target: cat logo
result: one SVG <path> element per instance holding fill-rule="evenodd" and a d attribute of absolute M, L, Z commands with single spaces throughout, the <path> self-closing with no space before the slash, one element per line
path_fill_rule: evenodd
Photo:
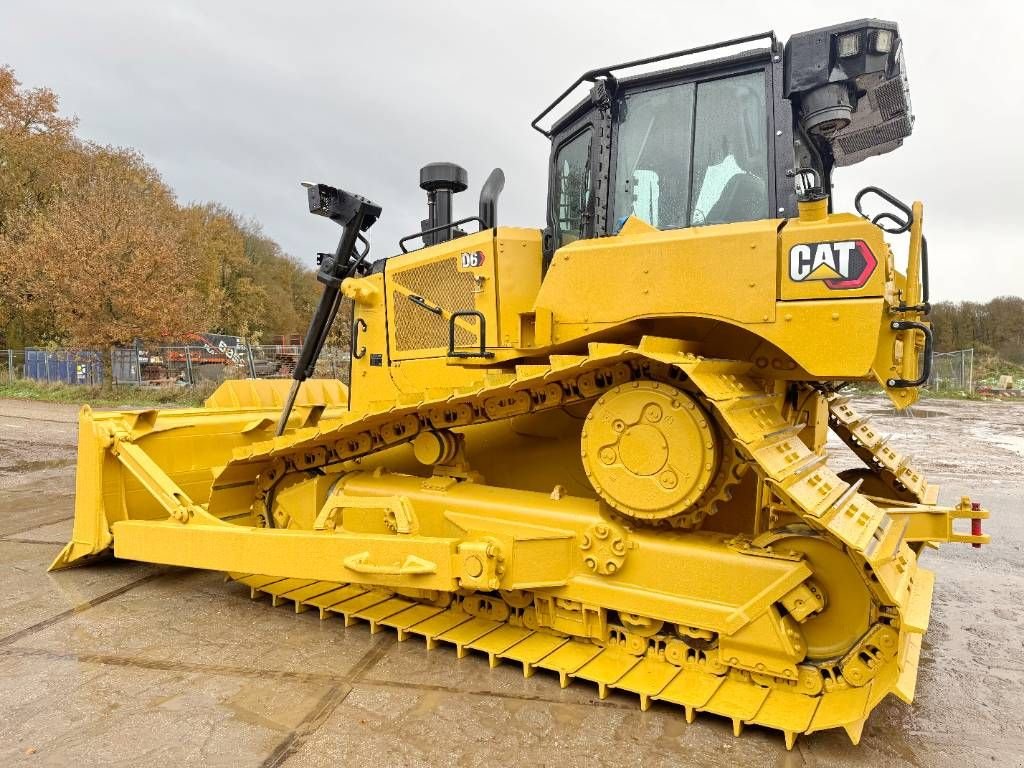
<path fill-rule="evenodd" d="M 798 244 L 791 247 L 789 261 L 789 277 L 795 282 L 821 280 L 830 289 L 853 289 L 863 287 L 877 265 L 877 259 L 863 240 L 851 240 L 817 243 Z"/>

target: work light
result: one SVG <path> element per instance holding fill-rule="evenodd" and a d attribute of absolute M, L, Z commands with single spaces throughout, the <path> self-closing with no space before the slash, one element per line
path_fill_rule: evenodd
<path fill-rule="evenodd" d="M 873 32 L 873 48 L 876 53 L 883 54 L 889 53 L 892 47 L 893 35 L 892 30 L 880 29 Z"/>
<path fill-rule="evenodd" d="M 847 58 L 857 55 L 860 51 L 860 45 L 861 35 L 859 31 L 844 34 L 838 37 L 837 51 L 840 58 Z"/>

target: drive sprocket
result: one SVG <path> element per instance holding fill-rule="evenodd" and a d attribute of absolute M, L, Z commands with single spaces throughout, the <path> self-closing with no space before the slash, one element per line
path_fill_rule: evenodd
<path fill-rule="evenodd" d="M 674 528 L 691 530 L 699 528 L 707 518 L 717 513 L 720 505 L 729 501 L 732 497 L 732 491 L 741 482 L 749 467 L 749 463 L 731 443 L 723 440 L 723 447 L 718 471 L 708 488 L 690 509 L 671 518 L 666 522 Z"/>
<path fill-rule="evenodd" d="M 615 511 L 629 519 L 649 524 L 667 524 L 681 528 L 694 528 L 725 499 L 742 474 L 744 463 L 733 447 L 724 440 L 714 420 L 693 395 L 662 382 L 641 380 L 625 383 L 606 392 L 589 411 L 581 437 L 581 452 L 586 473 L 595 490 Z"/>

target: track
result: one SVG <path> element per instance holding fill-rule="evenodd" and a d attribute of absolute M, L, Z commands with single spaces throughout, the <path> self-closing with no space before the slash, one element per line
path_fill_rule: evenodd
<path fill-rule="evenodd" d="M 856 744 L 868 714 L 891 691 L 907 702 L 913 698 L 921 636 L 927 626 L 933 578 L 917 565 L 916 555 L 903 539 L 903 529 L 881 508 L 826 466 L 826 456 L 811 451 L 798 436 L 802 426 L 786 419 L 782 394 L 769 393 L 747 363 L 704 359 L 665 339 L 645 339 L 639 347 L 594 344 L 587 355 L 552 357 L 549 365 L 518 366 L 514 372 L 489 373 L 483 387 L 442 396 L 423 393 L 378 411 L 298 429 L 239 451 L 217 481 L 224 484 L 255 473 L 258 493 L 252 512 L 269 523 L 266 500 L 284 474 L 362 457 L 412 439 L 423 430 L 461 427 L 590 400 L 610 388 L 637 379 L 652 379 L 695 390 L 706 400 L 723 430 L 771 490 L 774 501 L 760 530 L 770 531 L 750 544 L 772 556 L 771 544 L 781 540 L 773 528 L 792 515 L 813 534 L 836 543 L 857 566 L 873 597 L 875 614 L 868 632 L 841 658 L 812 666 L 795 681 L 740 670 L 704 653 L 681 659 L 669 651 L 667 637 L 649 637 L 641 647 L 576 639 L 525 623 L 513 605 L 503 621 L 482 617 L 461 598 L 444 607 L 421 603 L 366 586 L 233 574 L 253 590 L 295 603 L 297 609 L 317 607 L 323 618 L 333 613 L 399 631 L 400 640 L 411 634 L 424 636 L 429 648 L 440 642 L 454 644 L 460 656 L 468 649 L 487 653 L 492 663 L 504 658 L 522 663 L 527 674 L 536 667 L 557 672 L 564 686 L 572 677 L 597 683 L 601 696 L 615 688 L 638 694 L 645 709 L 653 699 L 682 705 L 689 720 L 700 710 L 730 718 L 737 733 L 748 723 L 782 730 L 791 749 L 797 735 L 841 726 Z M 830 402 L 831 425 L 879 470 L 926 498 L 927 486 L 908 475 L 909 463 L 866 434 L 870 428 L 844 402 Z"/>
<path fill-rule="evenodd" d="M 889 445 L 889 438 L 881 435 L 871 423 L 869 418 L 857 412 L 852 406 L 848 398 L 833 393 L 828 398 L 830 427 L 851 450 L 888 485 L 891 490 L 910 494 L 913 500 L 923 504 L 936 504 L 939 487 L 928 484 L 921 472 L 913 464 L 912 458 L 901 453 Z"/>
<path fill-rule="evenodd" d="M 748 676 L 723 670 L 709 671 L 707 662 L 670 663 L 656 641 L 637 653 L 618 647 L 605 647 L 546 630 L 476 616 L 466 611 L 461 600 L 445 608 L 412 601 L 385 590 L 327 582 L 229 573 L 229 578 L 250 588 L 252 598 L 269 595 L 274 606 L 293 603 L 296 613 L 317 609 L 322 620 L 340 616 L 347 627 L 359 621 L 369 622 L 371 633 L 393 628 L 400 642 L 415 636 L 424 638 L 428 651 L 449 644 L 461 660 L 472 650 L 486 655 L 492 669 L 503 660 L 521 664 L 527 678 L 538 668 L 556 673 L 563 688 L 575 679 L 596 684 L 601 699 L 614 690 L 637 694 L 642 711 L 655 700 L 682 707 L 688 723 L 701 711 L 731 719 L 737 737 L 747 723 L 783 731 L 787 749 L 792 749 L 798 735 L 842 726 L 855 744 L 859 741 L 864 720 L 877 703 L 889 693 L 905 685 L 913 685 L 920 648 L 919 636 L 912 636 L 905 649 L 905 662 L 911 669 L 900 678 L 894 664 L 867 685 L 858 688 L 844 687 L 809 696 L 783 687 L 757 685 Z"/>

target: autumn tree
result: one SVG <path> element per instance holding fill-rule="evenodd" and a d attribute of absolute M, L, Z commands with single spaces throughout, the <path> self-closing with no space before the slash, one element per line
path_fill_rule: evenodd
<path fill-rule="evenodd" d="M 18 286 L 20 308 L 27 313 L 46 311 L 61 330 L 65 342 L 76 346 L 123 344 L 138 338 L 174 338 L 194 329 L 207 327 L 210 311 L 201 292 L 198 254 L 182 244 L 181 214 L 172 195 L 155 170 L 133 151 L 90 146 L 83 150 L 82 171 L 63 178 L 60 192 L 44 211 L 33 217 L 21 239 L 13 245 L 11 271 Z"/>
<path fill-rule="evenodd" d="M 27 314 L 21 301 L 28 287 L 14 281 L 14 248 L 29 227 L 33 217 L 58 194 L 65 174 L 77 165 L 79 147 L 73 133 L 77 121 L 59 116 L 57 95 L 45 88 L 24 89 L 9 67 L 0 67 L 0 332 L 4 332 L 9 344 L 51 337 L 59 332 L 52 319 L 44 313 Z"/>
<path fill-rule="evenodd" d="M 170 189 L 137 152 L 94 146 L 75 137 L 76 120 L 59 114 L 57 95 L 45 88 L 24 88 L 9 67 L 0 67 L 0 347 L 46 343 L 102 345 L 129 342 L 136 338 L 169 338 L 203 330 L 256 339 L 304 330 L 319 291 L 313 272 L 292 260 L 251 221 L 245 221 L 222 205 L 212 203 L 178 206 Z"/>
<path fill-rule="evenodd" d="M 291 333 L 304 331 L 314 310 L 320 291 L 320 286 L 316 281 L 312 271 L 301 266 L 284 254 L 276 242 L 264 236 L 258 223 L 249 220 L 242 225 L 246 246 L 246 252 L 265 298 L 262 324 L 253 330 L 264 339 L 269 335 Z"/>
<path fill-rule="evenodd" d="M 23 89 L 10 67 L 0 67 L 0 194 L 0 232 L 8 232 L 14 216 L 24 217 L 44 206 L 59 190 L 61 181 L 69 166 L 75 162 L 78 145 L 73 133 L 77 120 L 61 117 L 58 113 L 58 98 L 51 90 L 45 88 Z"/>
<path fill-rule="evenodd" d="M 208 331 L 243 336 L 258 342 L 276 334 L 293 333 L 304 327 L 313 311 L 318 291 L 313 274 L 285 255 L 274 241 L 264 236 L 257 222 L 241 220 L 229 210 L 216 204 L 192 205 L 183 211 L 186 247 L 200 258 L 199 289 L 206 298 L 212 312 Z"/>
<path fill-rule="evenodd" d="M 182 212 L 184 248 L 197 260 L 197 288 L 204 297 L 210 312 L 205 330 L 232 335 L 248 336 L 251 332 L 251 320 L 259 317 L 264 305 L 262 292 L 256 287 L 252 269 L 246 258 L 245 238 L 234 213 L 217 204 L 191 205 Z"/>

